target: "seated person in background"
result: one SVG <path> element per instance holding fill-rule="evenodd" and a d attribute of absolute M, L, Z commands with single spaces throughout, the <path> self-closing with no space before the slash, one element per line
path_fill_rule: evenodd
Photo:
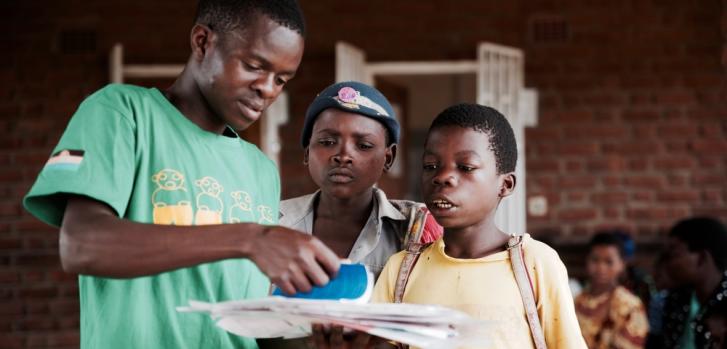
<path fill-rule="evenodd" d="M 375 187 L 382 175 L 390 169 L 395 160 L 400 127 L 390 103 L 377 89 L 359 82 L 350 81 L 333 84 L 319 93 L 307 110 L 302 135 L 302 144 L 305 149 L 304 160 L 312 179 L 320 189 L 315 193 L 282 201 L 280 207 L 280 224 L 314 235 L 340 256 L 353 262 L 365 264 L 377 277 L 389 257 L 404 248 L 410 212 L 415 203 L 403 200 L 389 200 L 383 191 Z M 423 234 L 424 242 L 435 240 L 441 233 L 441 228 L 430 218 Z"/>
<path fill-rule="evenodd" d="M 475 104 L 458 104 L 446 109 L 437 116 L 428 130 L 423 158 L 422 191 L 427 206 L 445 231 L 443 237 L 423 248 L 416 259 L 409 258 L 417 251 L 407 250 L 394 255 L 387 263 L 375 287 L 373 302 L 397 302 L 441 305 L 460 310 L 478 319 L 491 320 L 493 325 L 487 329 L 494 348 L 542 348 L 544 343 L 549 348 L 586 348 L 577 321 L 569 288 L 567 271 L 556 252 L 551 248 L 527 235 L 514 237 L 495 226 L 495 213 L 501 201 L 515 190 L 516 179 L 514 174 L 517 158 L 517 147 L 513 131 L 507 119 L 495 109 Z M 413 267 L 407 279 L 399 280 L 401 265 Z M 521 295 L 519 285 L 530 291 Z M 398 288 L 402 281 L 405 287 Z"/>
<path fill-rule="evenodd" d="M 655 264 L 653 274 L 654 285 L 656 290 L 648 306 L 649 332 L 645 348 L 650 349 L 694 349 L 694 332 L 690 325 L 699 310 L 699 305 L 693 290 L 684 287 L 676 288 L 670 276 L 670 272 L 666 267 L 665 255 L 660 255 Z"/>
<path fill-rule="evenodd" d="M 711 334 L 705 321 L 720 304 L 727 302 L 727 239 L 727 229 L 721 222 L 712 218 L 700 217 L 682 220 L 673 227 L 670 232 L 664 255 L 666 268 L 670 271 L 670 277 L 676 287 L 683 287 L 693 290 L 699 303 L 699 310 L 690 326 L 694 331 L 694 340 L 695 348 L 712 348 Z"/>
<path fill-rule="evenodd" d="M 624 269 L 623 250 L 622 239 L 611 233 L 599 233 L 594 236 L 589 244 L 589 250 L 586 263 L 589 283 L 585 290 L 575 300 L 575 306 L 582 333 L 590 349 L 611 348 L 643 348 L 649 328 L 645 309 L 640 299 L 618 283 L 619 278 Z"/>

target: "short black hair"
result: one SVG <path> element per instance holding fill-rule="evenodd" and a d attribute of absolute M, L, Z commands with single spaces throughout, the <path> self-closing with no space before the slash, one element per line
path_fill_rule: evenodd
<path fill-rule="evenodd" d="M 241 29 L 245 29 L 256 15 L 265 15 L 275 22 L 296 32 L 305 37 L 305 25 L 303 13 L 296 0 L 199 0 L 197 10 L 196 23 L 205 25 L 214 31 L 220 33 L 226 33 Z"/>
<path fill-rule="evenodd" d="M 605 229 L 597 231 L 597 233 L 608 233 L 613 235 L 621 240 L 623 251 L 623 256 L 626 258 L 634 258 L 636 251 L 636 243 L 631 235 L 631 233 L 621 228 L 616 228 L 612 229 Z"/>
<path fill-rule="evenodd" d="M 449 107 L 439 113 L 431 125 L 428 132 L 429 133 L 438 128 L 446 126 L 457 126 L 470 129 L 487 134 L 490 142 L 489 146 L 496 158 L 496 165 L 498 174 L 508 173 L 515 171 L 517 160 L 517 146 L 513 130 L 509 122 L 500 112 L 493 108 L 477 104 L 469 103 L 461 103 Z"/>
<path fill-rule="evenodd" d="M 612 232 L 599 232 L 594 235 L 590 241 L 588 245 L 588 254 L 590 254 L 595 247 L 600 246 L 611 246 L 616 248 L 621 258 L 621 259 L 625 259 L 625 251 L 623 241 L 623 239 L 616 234 Z"/>
<path fill-rule="evenodd" d="M 673 237 L 681 241 L 693 252 L 705 250 L 710 253 L 717 267 L 720 271 L 724 271 L 727 267 L 727 228 L 719 221 L 710 217 L 694 217 L 679 221 L 670 231 L 669 236 Z"/>

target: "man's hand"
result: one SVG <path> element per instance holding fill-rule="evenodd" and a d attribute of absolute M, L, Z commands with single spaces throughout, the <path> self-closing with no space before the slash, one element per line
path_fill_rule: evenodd
<path fill-rule="evenodd" d="M 298 291 L 309 292 L 313 285 L 323 286 L 333 277 L 337 274 L 340 264 L 338 256 L 315 237 L 280 226 L 265 226 L 260 232 L 252 237 L 247 248 L 247 255 L 270 280 L 284 292 L 292 295 Z"/>

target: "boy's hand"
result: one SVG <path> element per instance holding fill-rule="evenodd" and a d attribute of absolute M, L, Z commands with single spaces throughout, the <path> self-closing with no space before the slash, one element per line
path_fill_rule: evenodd
<path fill-rule="evenodd" d="M 332 326 L 327 330 L 322 324 L 314 324 L 312 327 L 312 336 L 313 346 L 318 349 L 362 349 L 373 348 L 373 344 L 370 335 L 366 333 L 357 331 L 350 334 L 344 335 L 342 326 Z"/>
<path fill-rule="evenodd" d="M 294 230 L 279 226 L 264 226 L 260 232 L 249 241 L 246 254 L 271 281 L 287 294 L 293 294 L 299 291 L 305 292 L 310 291 L 313 285 L 322 286 L 329 282 L 330 278 L 335 277 L 340 267 L 340 260 L 336 254 L 315 237 Z"/>

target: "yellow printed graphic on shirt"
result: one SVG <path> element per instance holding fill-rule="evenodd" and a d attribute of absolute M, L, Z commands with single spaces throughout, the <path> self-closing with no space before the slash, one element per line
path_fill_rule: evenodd
<path fill-rule="evenodd" d="M 253 210 L 252 199 L 248 193 L 244 191 L 235 191 L 230 194 L 234 201 L 234 204 L 230 208 L 228 214 L 228 223 L 255 222 L 256 220 L 255 214 Z"/>
<path fill-rule="evenodd" d="M 258 222 L 260 224 L 270 224 L 274 223 L 273 211 L 270 207 L 263 205 L 259 205 L 257 208 L 260 215 Z"/>
<path fill-rule="evenodd" d="M 184 175 L 179 171 L 171 169 L 163 169 L 152 176 L 151 180 L 157 185 L 151 196 L 151 200 L 153 208 L 153 224 L 178 225 L 192 225 L 193 212 L 190 200 L 184 200 L 187 192 Z"/>
<path fill-rule="evenodd" d="M 274 210 L 269 206 L 256 204 L 254 198 L 249 192 L 241 190 L 231 191 L 228 197 L 219 180 L 210 176 L 206 176 L 192 181 L 193 187 L 187 188 L 186 176 L 179 170 L 167 168 L 158 171 L 150 179 L 155 185 L 151 198 L 153 223 L 165 225 L 203 225 L 250 222 L 264 224 L 274 224 L 276 216 Z M 194 196 L 194 205 L 191 203 Z"/>
<path fill-rule="evenodd" d="M 222 213 L 224 210 L 224 205 L 219 195 L 223 192 L 223 187 L 214 177 L 207 176 L 195 181 L 195 185 L 201 190 L 196 197 L 196 201 L 197 211 L 195 215 L 195 225 L 222 224 Z"/>

